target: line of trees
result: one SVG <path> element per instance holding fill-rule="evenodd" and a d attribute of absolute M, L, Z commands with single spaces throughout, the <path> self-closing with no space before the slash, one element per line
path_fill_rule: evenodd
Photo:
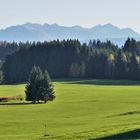
<path fill-rule="evenodd" d="M 5 41 L 0 41 L 0 60 L 4 60 L 7 56 L 8 55 L 12 54 L 14 52 L 20 48 L 20 45 L 21 47 L 23 43 L 19 43 L 13 42 L 10 43 Z"/>
<path fill-rule="evenodd" d="M 45 42 L 41 43 L 41 42 L 26 43 L 22 43 L 17 51 L 12 54 L 7 56 L 3 65 L 2 69 L 4 76 L 4 81 L 7 83 L 12 83 L 27 82 L 29 74 L 33 66 L 36 65 L 40 67 L 44 71 L 47 69 L 49 73 L 52 78 L 60 78 L 75 77 L 82 78 L 80 77 L 91 78 L 96 78 L 121 79 L 125 79 L 140 80 L 140 42 L 133 39 L 128 38 L 126 42 L 122 48 L 118 48 L 117 46 L 113 44 L 109 41 L 103 42 L 99 41 L 90 41 L 88 45 L 86 44 L 82 44 L 77 40 L 69 40 Z"/>

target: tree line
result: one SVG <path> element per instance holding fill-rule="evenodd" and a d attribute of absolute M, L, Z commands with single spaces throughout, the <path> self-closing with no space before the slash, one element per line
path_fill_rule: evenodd
<path fill-rule="evenodd" d="M 7 56 L 8 55 L 12 54 L 14 52 L 20 48 L 21 45 L 22 47 L 22 43 L 10 42 L 12 43 L 4 41 L 0 41 L 0 60 L 3 61 Z"/>
<path fill-rule="evenodd" d="M 67 40 L 59 41 L 59 40 L 47 42 L 28 43 L 22 43 L 18 45 L 20 47 L 15 52 L 7 56 L 2 66 L 2 69 L 4 77 L 4 83 L 12 83 L 27 82 L 29 74 L 31 70 L 34 65 L 38 66 L 44 71 L 47 69 L 49 73 L 52 78 L 65 78 L 69 77 L 78 78 L 99 78 L 106 79 L 104 78 L 111 79 L 125 79 L 140 80 L 140 42 L 133 39 L 128 38 L 124 45 L 120 48 L 109 41 L 103 42 L 99 40 L 95 41 L 95 40 L 89 42 L 89 44 L 82 44 L 77 40 Z"/>

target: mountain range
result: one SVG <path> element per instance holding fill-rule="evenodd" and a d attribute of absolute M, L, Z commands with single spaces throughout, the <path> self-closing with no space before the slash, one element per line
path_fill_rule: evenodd
<path fill-rule="evenodd" d="M 91 28 L 84 28 L 80 26 L 73 26 L 71 27 L 61 26 L 57 24 L 42 24 L 44 25 L 39 24 L 28 23 L 21 25 L 11 26 L 5 29 L 1 29 L 0 32 L 0 40 L 13 41 L 18 41 L 16 42 L 23 41 L 21 42 L 30 41 L 47 41 L 59 39 L 61 40 L 64 39 L 79 39 L 83 44 L 83 42 L 87 42 L 90 40 L 95 39 L 99 39 L 103 41 L 107 40 L 111 40 L 114 43 L 120 46 L 124 44 L 125 40 L 129 37 L 132 38 L 132 37 L 139 41 L 140 37 L 140 34 L 129 28 L 125 28 L 121 29 L 111 24 L 99 25 L 95 26 Z"/>

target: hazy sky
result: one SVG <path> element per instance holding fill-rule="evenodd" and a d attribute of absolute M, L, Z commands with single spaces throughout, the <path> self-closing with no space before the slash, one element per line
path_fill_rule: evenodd
<path fill-rule="evenodd" d="M 50 24 L 55 23 L 66 26 L 79 25 L 86 27 L 91 27 L 98 24 L 102 24 L 111 23 L 122 28 L 123 27 L 130 27 L 139 32 L 140 32 L 140 0 L 0 0 L 0 28 L 4 28 L 11 25 L 22 24 L 27 22 L 38 23 L 48 23 Z"/>

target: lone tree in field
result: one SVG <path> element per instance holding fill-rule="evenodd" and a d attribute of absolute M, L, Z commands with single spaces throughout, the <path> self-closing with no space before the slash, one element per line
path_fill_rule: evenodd
<path fill-rule="evenodd" d="M 28 83 L 26 87 L 25 94 L 26 92 L 26 100 L 28 101 L 32 101 L 34 103 L 38 102 L 38 104 L 40 100 L 45 102 L 46 103 L 47 101 L 51 101 L 55 98 L 54 93 L 54 88 L 51 82 L 50 76 L 49 75 L 47 71 L 45 71 L 45 73 L 42 72 L 40 68 L 41 67 L 38 67 L 34 66 L 31 71 L 29 77 Z"/>

